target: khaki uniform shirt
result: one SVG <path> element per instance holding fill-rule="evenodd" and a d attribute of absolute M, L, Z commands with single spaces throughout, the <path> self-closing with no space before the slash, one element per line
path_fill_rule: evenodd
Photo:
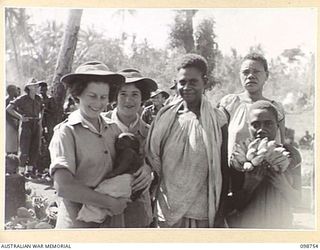
<path fill-rule="evenodd" d="M 100 182 L 104 180 L 106 175 L 112 170 L 113 162 L 115 158 L 115 149 L 114 145 L 116 137 L 122 132 L 118 129 L 117 125 L 109 120 L 101 118 L 100 131 L 99 133 L 80 113 L 79 109 L 70 114 L 67 120 L 59 124 L 55 127 L 53 136 L 49 147 L 51 159 L 50 171 L 51 175 L 59 168 L 63 168 L 69 170 L 73 175 L 76 180 L 80 181 L 85 185 L 91 188 L 95 188 Z M 57 224 L 57 228 L 84 227 L 91 227 L 82 222 L 76 221 L 76 216 L 82 205 L 77 203 L 68 201 L 64 199 L 59 209 Z"/>

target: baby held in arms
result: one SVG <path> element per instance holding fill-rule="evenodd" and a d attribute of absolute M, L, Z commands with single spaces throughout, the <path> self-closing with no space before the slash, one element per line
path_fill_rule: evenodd
<path fill-rule="evenodd" d="M 114 168 L 112 172 L 107 175 L 105 180 L 100 183 L 95 189 L 95 191 L 105 194 L 109 195 L 116 198 L 122 197 L 126 198 L 130 198 L 134 201 L 140 196 L 143 190 L 139 190 L 132 194 L 131 185 L 132 180 L 133 182 L 133 175 L 142 165 L 142 160 L 139 154 L 139 150 L 140 144 L 137 138 L 131 133 L 121 133 L 116 140 L 115 144 L 116 154 L 116 158 Z M 107 209 L 106 209 L 84 204 L 78 214 L 77 220 L 81 220 L 87 222 L 94 222 L 101 223 L 105 220 L 107 216 L 112 216 L 113 214 Z"/>

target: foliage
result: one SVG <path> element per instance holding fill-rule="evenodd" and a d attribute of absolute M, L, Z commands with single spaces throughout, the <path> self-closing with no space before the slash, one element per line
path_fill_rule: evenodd
<path fill-rule="evenodd" d="M 305 55 L 304 54 L 301 50 L 300 48 L 294 48 L 290 49 L 285 49 L 281 54 L 281 56 L 285 57 L 289 63 L 291 63 L 295 61 L 297 61 L 300 59 L 297 57 L 301 57 L 300 58 Z"/>
<path fill-rule="evenodd" d="M 104 62 L 112 71 L 117 71 L 119 68 L 127 58 L 124 53 L 123 49 L 121 46 L 121 39 L 107 39 L 103 37 L 103 34 L 99 33 L 92 29 L 88 29 L 87 31 L 81 30 L 79 36 L 74 60 L 73 69 L 77 67 L 82 63 L 86 61 L 96 60 Z"/>
<path fill-rule="evenodd" d="M 178 10 L 174 19 L 174 23 L 172 24 L 171 29 L 169 36 L 170 40 L 170 45 L 174 48 L 179 47 L 183 47 L 187 53 L 194 51 L 193 25 L 192 17 L 196 14 L 197 10 Z"/>
<path fill-rule="evenodd" d="M 241 92 L 242 88 L 239 78 L 239 70 L 242 57 L 238 52 L 236 48 L 232 48 L 229 54 L 222 54 L 215 43 L 214 20 L 209 18 L 201 20 L 198 25 L 194 25 L 193 18 L 198 10 L 178 10 L 176 14 L 169 36 L 169 43 L 166 49 L 157 49 L 152 47 L 147 40 L 138 43 L 134 34 L 125 33 L 119 38 L 106 38 L 104 34 L 98 32 L 92 27 L 80 30 L 73 66 L 73 71 L 79 64 L 89 60 L 99 60 L 107 64 L 110 70 L 117 71 L 124 68 L 138 68 L 143 74 L 156 80 L 161 88 L 168 89 L 176 74 L 175 65 L 176 59 L 187 51 L 201 54 L 208 60 L 210 81 L 214 86 L 208 94 L 213 103 L 217 103 L 221 97 L 227 94 Z M 54 22 L 49 22 L 36 25 L 29 24 L 29 18 L 24 9 L 12 8 L 6 8 L 6 69 L 7 84 L 14 82 L 21 86 L 24 81 L 31 76 L 48 81 L 50 86 L 63 34 L 63 25 L 58 25 Z M 315 79 L 314 77 L 315 67 L 315 54 L 306 54 L 301 48 L 288 48 L 277 57 L 269 59 L 269 77 L 263 93 L 269 98 L 280 101 L 284 100 L 289 93 L 293 93 L 297 100 L 301 96 L 307 96 L 309 106 L 313 105 Z M 251 46 L 250 50 L 265 54 L 265 50 L 260 44 Z M 121 12 L 124 21 L 124 14 L 135 14 L 128 12 Z M 189 49 L 189 43 L 193 45 Z"/>
<path fill-rule="evenodd" d="M 196 52 L 201 55 L 207 59 L 209 68 L 209 72 L 211 72 L 215 66 L 215 56 L 217 48 L 217 44 L 214 40 L 216 36 L 214 33 L 214 20 L 211 18 L 207 19 L 203 19 L 201 23 L 196 27 L 194 34 L 195 40 L 195 44 Z"/>
<path fill-rule="evenodd" d="M 43 80 L 48 81 L 53 78 L 54 69 L 57 58 L 58 50 L 60 46 L 62 35 L 62 25 L 57 25 L 54 20 L 38 26 L 28 24 L 29 16 L 25 13 L 25 9 L 18 9 L 6 8 L 6 29 L 10 35 L 6 36 L 6 58 L 8 67 L 6 67 L 6 71 L 9 81 L 21 86 L 28 78 L 32 77 Z"/>

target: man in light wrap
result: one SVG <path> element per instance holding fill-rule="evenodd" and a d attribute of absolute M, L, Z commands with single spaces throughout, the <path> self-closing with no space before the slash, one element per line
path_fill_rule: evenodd
<path fill-rule="evenodd" d="M 208 85 L 207 72 L 207 62 L 203 57 L 195 54 L 186 54 L 181 60 L 177 67 L 177 87 L 180 97 L 160 110 L 150 129 L 146 146 L 148 160 L 159 180 L 157 190 L 155 194 L 155 208 L 154 215 L 159 227 L 166 227 L 179 228 L 194 227 L 203 228 L 214 227 L 218 212 L 221 194 L 226 192 L 227 182 L 225 176 L 227 169 L 227 133 L 227 120 L 223 112 L 212 106 L 204 94 L 205 89 Z"/>

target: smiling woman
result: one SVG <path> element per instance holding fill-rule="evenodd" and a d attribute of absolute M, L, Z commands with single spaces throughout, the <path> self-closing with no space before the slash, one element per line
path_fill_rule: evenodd
<path fill-rule="evenodd" d="M 103 115 L 115 122 L 121 131 L 133 133 L 138 139 L 140 144 L 139 154 L 143 160 L 145 156 L 144 148 L 149 129 L 149 125 L 143 121 L 140 115 L 140 110 L 142 102 L 150 98 L 151 92 L 157 90 L 157 83 L 153 80 L 147 77 L 143 77 L 139 71 L 135 69 L 126 69 L 118 72 L 126 77 L 125 83 L 120 85 L 117 95 L 117 106 L 114 110 Z M 125 227 L 130 228 L 135 228 L 148 227 L 152 221 L 151 201 L 148 188 L 151 183 L 151 169 L 145 162 L 142 167 L 134 174 L 135 179 L 132 184 L 133 192 L 141 190 L 143 191 L 142 195 L 138 199 L 131 203 L 129 203 L 124 213 L 124 219 Z"/>
<path fill-rule="evenodd" d="M 85 63 L 78 67 L 75 73 L 69 74 L 62 77 L 61 81 L 67 84 L 73 97 L 78 104 L 79 109 L 71 113 L 68 119 L 56 126 L 49 148 L 51 159 L 50 172 L 53 177 L 58 196 L 62 197 L 57 220 L 56 228 L 74 228 L 107 227 L 111 227 L 111 217 L 108 217 L 105 222 L 100 223 L 77 219 L 77 215 L 83 204 L 90 205 L 106 209 L 113 215 L 121 214 L 127 205 L 128 199 L 124 198 L 116 198 L 99 193 L 93 189 L 99 184 L 112 169 L 112 163 L 115 156 L 115 149 L 114 144 L 116 138 L 121 132 L 115 124 L 104 119 L 100 114 L 103 111 L 115 92 L 115 83 L 121 83 L 125 81 L 122 75 L 111 72 L 103 63 L 94 61 Z"/>
<path fill-rule="evenodd" d="M 84 118 L 90 121 L 99 132 L 99 116 L 102 111 L 104 111 L 109 101 L 109 92 L 110 88 L 108 84 L 101 82 L 92 81 L 90 82 L 89 82 L 85 90 L 77 97 L 79 101 L 79 106 L 80 112 Z"/>

